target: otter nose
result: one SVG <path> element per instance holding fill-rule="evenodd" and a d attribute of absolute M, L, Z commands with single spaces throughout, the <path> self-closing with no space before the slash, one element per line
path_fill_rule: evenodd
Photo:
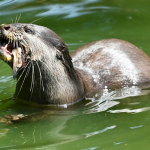
<path fill-rule="evenodd" d="M 0 25 L 0 30 L 10 30 L 11 26 L 8 24 L 4 24 Z"/>

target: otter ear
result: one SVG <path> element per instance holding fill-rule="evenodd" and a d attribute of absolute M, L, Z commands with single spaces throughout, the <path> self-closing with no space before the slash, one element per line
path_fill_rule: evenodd
<path fill-rule="evenodd" d="M 61 60 L 64 65 L 69 69 L 73 67 L 72 60 L 70 56 L 68 51 L 67 46 L 62 45 L 61 47 L 55 47 L 57 48 L 56 57 L 60 60 Z"/>

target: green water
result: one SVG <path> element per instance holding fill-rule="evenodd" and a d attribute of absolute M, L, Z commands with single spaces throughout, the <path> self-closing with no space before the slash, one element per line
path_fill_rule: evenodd
<path fill-rule="evenodd" d="M 92 99 L 83 101 L 77 105 L 66 108 L 42 107 L 27 106 L 23 104 L 16 103 L 12 97 L 15 89 L 15 85 L 16 81 L 12 79 L 12 70 L 5 64 L 1 60 L 0 65 L 0 120 L 2 120 L 5 115 L 16 114 L 33 114 L 27 119 L 11 124 L 7 124 L 0 122 L 0 149 L 16 150 L 20 149 L 29 150 L 39 149 L 52 150 L 142 150 L 140 149 L 149 150 L 150 148 L 150 95 L 134 96 L 132 95 L 139 95 L 139 89 L 129 89 L 129 97 L 115 95 L 115 93 L 109 93 L 107 97 L 100 95 Z M 146 0 L 134 0 L 130 1 L 126 0 L 83 0 L 79 1 L 75 0 L 21 0 L 0 0 L 0 24 L 7 23 L 16 22 L 18 17 L 19 21 L 29 23 L 41 17 L 46 17 L 34 23 L 36 24 L 48 27 L 54 31 L 65 41 L 69 48 L 70 52 L 85 44 L 90 42 L 108 38 L 117 38 L 129 41 L 137 46 L 147 53 L 150 57 L 150 6 L 150 2 Z M 19 20 L 20 13 L 21 15 Z"/>

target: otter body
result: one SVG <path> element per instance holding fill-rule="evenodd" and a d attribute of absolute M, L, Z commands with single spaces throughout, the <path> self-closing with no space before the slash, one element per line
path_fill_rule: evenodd
<path fill-rule="evenodd" d="M 65 44 L 59 36 L 51 30 L 45 27 L 31 24 L 24 24 L 19 23 L 15 24 L 2 24 L 0 27 L 0 58 L 13 68 L 13 77 L 17 79 L 16 91 L 14 97 L 41 104 L 64 104 L 73 103 L 83 98 L 87 95 L 97 90 L 105 88 L 120 88 L 126 86 L 139 86 L 150 82 L 150 60 L 147 55 L 135 46 L 125 41 L 114 39 L 103 40 L 91 43 L 84 46 L 73 52 L 70 57 L 67 46 Z"/>
<path fill-rule="evenodd" d="M 122 40 L 114 39 L 108 39 L 104 40 L 101 40 L 96 42 L 90 43 L 78 49 L 71 54 L 73 61 L 74 67 L 78 69 L 78 70 L 85 71 L 85 76 L 90 74 L 90 78 L 87 82 L 91 81 L 91 85 L 94 89 L 105 88 L 105 87 L 112 88 L 122 87 L 128 85 L 128 86 L 133 85 L 137 85 L 137 86 L 148 83 L 150 82 L 150 60 L 148 56 L 141 50 L 132 44 L 128 42 Z"/>

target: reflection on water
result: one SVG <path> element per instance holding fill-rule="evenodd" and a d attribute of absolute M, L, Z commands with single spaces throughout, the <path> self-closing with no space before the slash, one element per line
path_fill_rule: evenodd
<path fill-rule="evenodd" d="M 150 110 L 150 107 L 145 107 L 147 108 L 141 108 L 132 110 L 128 109 L 114 110 L 110 110 L 107 112 L 114 113 L 126 113 L 124 112 L 129 113 L 139 113 L 145 111 Z"/>
<path fill-rule="evenodd" d="M 84 0 L 81 2 L 77 2 L 61 4 L 62 3 L 50 4 L 52 3 L 42 6 L 35 6 L 22 9 L 23 8 L 19 9 L 11 10 L 7 11 L 3 10 L 4 11 L 0 13 L 0 16 L 3 16 L 11 14 L 18 14 L 33 11 L 45 11 L 41 13 L 39 13 L 35 16 L 54 16 L 63 15 L 62 19 L 68 18 L 72 18 L 81 16 L 87 14 L 95 13 L 99 11 L 97 10 L 105 10 L 118 9 L 114 7 L 100 6 L 86 7 L 87 5 L 95 3 L 100 1 L 98 0 Z M 6 7 L 5 6 L 9 7 L 13 5 L 20 5 L 22 3 L 26 3 L 31 2 L 36 0 L 24 0 L 20 1 L 18 0 L 14 1 L 6 0 L 8 1 L 4 1 L 0 2 L 0 6 Z"/>
<path fill-rule="evenodd" d="M 87 110 L 83 112 L 85 113 L 95 113 L 105 111 L 116 105 L 117 105 L 121 102 L 115 100 L 122 99 L 123 99 L 127 97 L 138 96 L 145 95 L 150 93 L 150 90 L 142 90 L 140 87 L 134 86 L 130 87 L 124 87 L 120 89 L 113 90 L 105 88 L 101 92 L 97 93 L 91 98 L 87 98 L 85 99 L 90 100 L 90 102 L 86 104 L 87 108 Z M 134 110 L 125 109 L 119 110 L 110 110 L 107 112 L 115 113 L 120 112 L 136 113 L 148 110 L 150 109 L 150 107 L 146 108 L 142 108 Z"/>
<path fill-rule="evenodd" d="M 45 111 L 40 111 L 36 113 L 32 114 L 26 119 L 17 122 L 13 122 L 15 123 L 11 125 L 11 130 L 7 129 L 6 127 L 10 127 L 10 125 L 5 126 L 5 129 L 0 130 L 0 138 L 2 138 L 0 141 L 1 141 L 0 148 L 4 148 L 4 149 L 9 147 L 10 149 L 13 148 L 18 149 L 26 147 L 34 147 L 32 146 L 39 147 L 44 146 L 46 149 L 47 145 L 46 147 L 47 144 L 51 146 L 52 147 L 56 145 L 57 145 L 73 141 L 78 140 L 83 136 L 79 135 L 66 135 L 62 133 L 62 130 L 67 127 L 66 126 L 67 121 L 71 119 L 73 117 L 77 115 L 77 112 L 65 110 L 64 111 L 52 110 L 43 110 Z M 15 132 L 15 137 L 19 137 L 21 138 L 17 140 L 13 138 Z M 8 144 L 7 140 L 9 136 L 9 142 Z"/>
<path fill-rule="evenodd" d="M 94 135 L 102 133 L 107 131 L 108 130 L 113 129 L 117 126 L 115 124 L 114 126 L 106 127 L 105 129 L 98 131 L 90 133 L 86 133 L 86 138 L 91 137 L 89 136 L 94 136 Z"/>
<path fill-rule="evenodd" d="M 92 98 L 88 98 L 82 103 L 87 107 L 71 106 L 67 108 L 54 107 L 48 108 L 49 107 L 40 108 L 24 106 L 13 102 L 12 101 L 10 106 L 10 100 L 3 101 L 2 105 L 5 106 L 5 111 L 1 115 L 0 121 L 3 116 L 11 114 L 28 113 L 29 116 L 25 119 L 19 121 L 15 121 L 11 124 L 6 125 L 5 122 L 0 124 L 1 129 L 0 132 L 0 148 L 5 149 L 20 149 L 33 148 L 58 149 L 65 149 L 69 147 L 69 149 L 79 149 L 75 145 L 82 142 L 81 147 L 88 145 L 88 147 L 95 146 L 96 143 L 98 144 L 97 148 L 105 145 L 105 139 L 109 138 L 108 143 L 112 143 L 114 145 L 120 145 L 128 142 L 126 141 L 132 140 L 132 135 L 129 139 L 128 135 L 133 131 L 140 130 L 140 131 L 131 134 L 139 134 L 147 122 L 148 121 L 144 116 L 143 112 L 147 112 L 149 115 L 150 106 L 147 106 L 138 98 L 143 95 L 143 100 L 145 95 L 146 99 L 146 103 L 149 97 L 149 90 L 143 90 L 138 87 L 134 86 L 132 87 L 128 87 L 121 89 L 115 90 L 111 90 L 105 89 L 99 93 L 95 94 Z M 94 145 L 89 142 L 95 140 L 93 141 L 97 141 Z M 126 132 L 129 134 L 122 134 Z M 120 116 L 116 116 L 117 113 Z M 84 103 L 86 101 L 86 106 Z M 125 115 L 125 113 L 130 115 Z M 13 138 L 15 133 L 15 138 Z M 7 142 L 9 138 L 9 143 Z M 99 139 L 101 142 L 99 143 Z"/>
<path fill-rule="evenodd" d="M 18 0 L 3 0 L 1 1 L 0 2 L 0 6 L 1 8 L 6 6 L 20 4 L 21 3 L 25 3 L 34 1 L 36 0 L 20 0 L 22 1 Z"/>
<path fill-rule="evenodd" d="M 82 15 L 91 13 L 92 12 L 88 10 L 92 10 L 94 14 L 95 13 L 97 9 L 102 9 L 107 10 L 107 9 L 111 10 L 109 9 L 115 9 L 112 7 L 102 6 L 92 7 L 88 7 L 88 8 L 84 6 L 91 4 L 92 3 L 98 2 L 100 0 L 85 0 L 81 2 L 79 2 L 68 4 L 53 4 L 52 6 L 52 4 L 45 7 L 46 10 L 47 8 L 47 11 L 43 13 L 38 14 L 37 16 L 43 16 L 60 15 L 64 15 L 63 19 L 64 18 L 72 18 L 82 16 Z M 55 11 L 58 10 L 57 12 Z"/>
<path fill-rule="evenodd" d="M 0 132 L 0 138 L 3 138 L 1 137 L 6 136 L 6 132 L 7 133 L 9 129 L 1 129 Z"/>

